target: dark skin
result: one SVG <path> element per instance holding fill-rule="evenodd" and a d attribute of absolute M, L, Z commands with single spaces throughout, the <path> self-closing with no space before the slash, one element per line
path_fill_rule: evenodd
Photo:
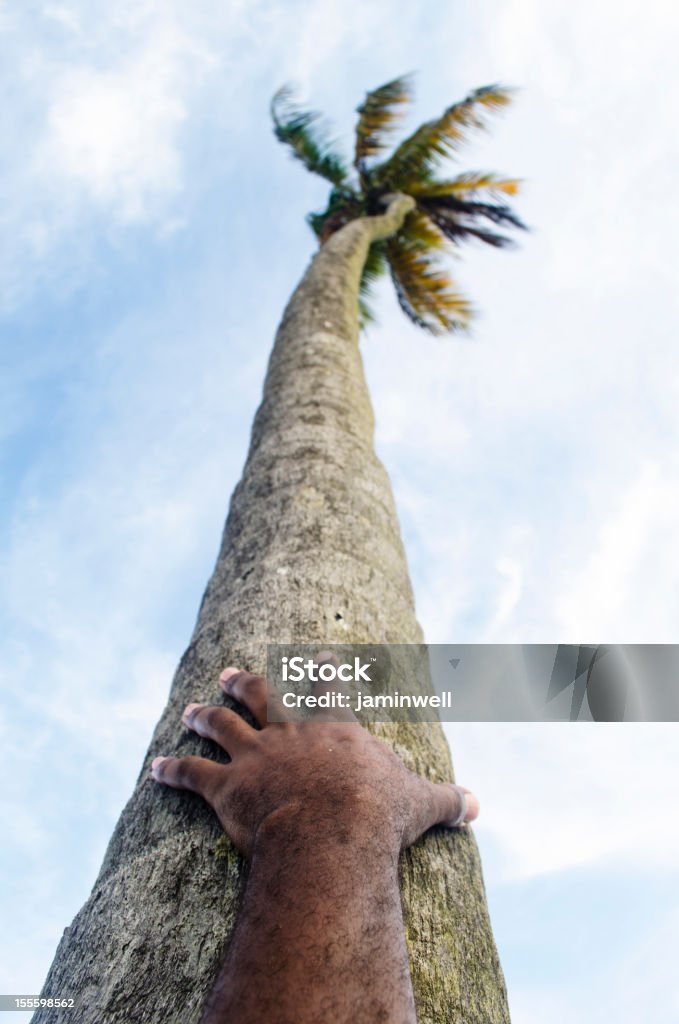
<path fill-rule="evenodd" d="M 233 759 L 227 766 L 201 757 L 156 757 L 151 768 L 155 781 L 199 794 L 210 804 L 233 843 L 251 861 L 244 899 L 223 967 L 202 1016 L 202 1024 L 412 1024 L 416 1021 L 398 884 L 398 855 L 434 825 L 461 827 L 478 815 L 478 801 L 468 790 L 448 784 L 435 784 L 409 771 L 395 753 L 347 714 L 345 721 L 327 721 L 319 711 L 312 720 L 267 721 L 267 682 L 263 678 L 232 668 L 223 671 L 219 682 L 226 693 L 249 711 L 261 728 L 254 729 L 237 713 L 223 706 L 189 704 L 182 717 L 186 727 L 218 743 Z"/>

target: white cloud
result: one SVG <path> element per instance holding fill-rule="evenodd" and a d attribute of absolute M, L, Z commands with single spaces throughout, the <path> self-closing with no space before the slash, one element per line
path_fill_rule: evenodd
<path fill-rule="evenodd" d="M 476 791 L 483 806 L 477 829 L 481 845 L 489 839 L 499 852 L 498 878 L 526 879 L 579 867 L 611 864 L 618 871 L 652 872 L 659 868 L 674 870 L 679 860 L 679 820 L 676 814 L 676 779 L 679 775 L 678 727 L 673 723 L 656 724 L 548 723 L 525 725 L 448 723 L 445 728 L 452 748 L 458 780 Z M 654 840 L 649 843 L 649 828 Z"/>
<path fill-rule="evenodd" d="M 79 14 L 76 8 L 66 3 L 62 4 L 56 3 L 45 3 L 43 9 L 43 15 L 47 20 L 51 20 L 70 32 L 78 35 L 82 35 L 82 28 Z"/>
<path fill-rule="evenodd" d="M 202 54 L 176 31 L 166 29 L 152 35 L 137 54 L 124 56 L 113 70 L 101 70 L 95 66 L 65 68 L 55 81 L 47 112 L 46 139 L 39 145 L 35 168 L 36 176 L 44 181 L 50 177 L 52 188 L 60 192 L 74 186 L 82 188 L 86 198 L 114 213 L 124 222 L 148 218 L 156 206 L 181 187 L 179 132 L 188 112 L 180 84 L 188 57 L 195 65 L 208 63 L 207 55 Z"/>
<path fill-rule="evenodd" d="M 161 234 L 181 221 L 186 171 L 182 135 L 190 112 L 206 81 L 220 65 L 224 55 L 215 53 L 216 38 L 202 35 L 182 19 L 180 5 L 147 2 L 139 4 L 97 5 L 68 4 L 46 5 L 28 27 L 21 12 L 16 10 L 4 25 L 7 87 L 14 91 L 17 102 L 10 107 L 8 129 L 1 143 L 5 167 L 0 186 L 8 198 L 1 211 L 3 235 L 7 241 L 0 271 L 0 304 L 10 310 L 33 294 L 36 284 L 57 279 L 63 292 L 90 266 L 92 249 L 131 225 L 147 223 Z M 225 29 L 229 19 L 223 16 L 221 28 Z"/>
<path fill-rule="evenodd" d="M 679 598 L 676 585 L 676 569 L 679 564 L 679 543 L 675 526 L 679 518 L 679 473 L 671 463 L 647 463 L 620 497 L 617 506 L 599 529 L 594 548 L 583 566 L 567 580 L 559 605 L 561 624 L 560 636 L 566 641 L 578 636 L 580 642 L 595 638 L 599 642 L 620 643 L 633 639 L 638 643 L 676 643 L 676 624 L 679 620 Z"/>

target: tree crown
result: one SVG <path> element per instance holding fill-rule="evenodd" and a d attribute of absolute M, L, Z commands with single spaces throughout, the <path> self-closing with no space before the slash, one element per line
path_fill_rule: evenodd
<path fill-rule="evenodd" d="M 352 165 L 335 151 L 317 112 L 299 108 L 288 85 L 274 95 L 271 108 L 275 134 L 310 171 L 325 178 L 332 186 L 326 209 L 307 218 L 320 243 L 352 219 L 383 212 L 386 197 L 400 192 L 414 197 L 416 205 L 394 237 L 371 244 L 361 283 L 360 310 L 362 325 L 374 319 L 368 300 L 372 285 L 385 271 L 390 273 L 402 309 L 411 321 L 431 333 L 440 334 L 468 329 L 474 308 L 456 286 L 444 258 L 463 242 L 476 239 L 500 249 L 513 244 L 505 229 L 526 228 L 505 200 L 518 192 L 520 180 L 482 171 L 466 171 L 449 178 L 440 175 L 445 160 L 456 157 L 472 130 L 485 128 L 488 116 L 501 110 L 511 101 L 512 91 L 497 85 L 481 87 L 446 109 L 441 116 L 425 122 L 388 153 L 393 134 L 413 96 L 412 76 L 406 74 L 368 93 L 359 108 Z"/>

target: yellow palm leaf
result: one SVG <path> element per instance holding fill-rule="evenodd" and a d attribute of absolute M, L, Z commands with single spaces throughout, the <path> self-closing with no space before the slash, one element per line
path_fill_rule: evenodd
<path fill-rule="evenodd" d="M 357 109 L 359 119 L 356 127 L 355 166 L 359 168 L 362 162 L 382 151 L 388 142 L 389 134 L 401 118 L 404 106 L 410 101 L 412 94 L 412 76 L 405 75 L 391 81 L 368 93 L 363 103 Z"/>
<path fill-rule="evenodd" d="M 438 118 L 426 122 L 400 144 L 389 159 L 374 171 L 374 178 L 381 182 L 387 182 L 395 189 L 405 188 L 405 184 L 410 181 L 429 178 L 440 159 L 454 154 L 467 139 L 470 130 L 484 128 L 486 115 L 500 110 L 511 101 L 512 93 L 508 89 L 493 85 L 474 90 L 462 101 L 451 106 Z"/>
<path fill-rule="evenodd" d="M 417 236 L 404 231 L 387 242 L 386 247 L 387 258 L 401 308 L 414 323 L 436 335 L 468 329 L 473 313 L 470 303 L 455 287 L 450 276 L 437 258 L 436 249 L 422 243 Z"/>
<path fill-rule="evenodd" d="M 489 195 L 504 195 L 515 196 L 518 192 L 522 183 L 521 179 L 509 178 L 503 178 L 490 172 L 481 172 L 474 171 L 463 173 L 451 179 L 442 181 L 412 180 L 403 190 L 414 196 L 435 197 L 454 195 L 464 198 L 478 192 L 485 192 Z"/>

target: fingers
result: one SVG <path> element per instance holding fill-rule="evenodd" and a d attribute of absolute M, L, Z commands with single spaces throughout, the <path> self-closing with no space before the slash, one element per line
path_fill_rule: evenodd
<path fill-rule="evenodd" d="M 187 706 L 182 716 L 183 723 L 199 735 L 212 740 L 219 744 L 229 755 L 234 756 L 257 741 L 257 733 L 238 713 L 223 707 L 192 703 Z"/>
<path fill-rule="evenodd" d="M 435 784 L 436 796 L 435 804 L 437 817 L 435 823 L 452 828 L 463 827 L 478 817 L 480 806 L 477 798 L 469 789 L 455 784 Z"/>
<path fill-rule="evenodd" d="M 228 767 L 198 756 L 187 756 L 182 758 L 170 757 L 156 757 L 153 761 L 151 767 L 152 776 L 155 781 L 174 788 L 188 790 L 197 793 L 209 802 L 217 790 L 224 782 Z"/>
<path fill-rule="evenodd" d="M 220 684 L 225 692 L 248 709 L 260 726 L 264 726 L 267 721 L 267 683 L 264 678 L 233 667 L 229 667 L 223 670 L 220 676 Z"/>
<path fill-rule="evenodd" d="M 436 825 L 442 825 L 449 828 L 463 828 L 477 817 L 479 812 L 479 802 L 475 795 L 464 787 L 452 784 L 438 784 L 419 779 L 426 784 L 424 789 L 420 789 L 413 812 L 413 831 L 408 842 L 412 842 L 430 828 Z"/>
<path fill-rule="evenodd" d="M 289 710 L 284 707 L 278 694 L 274 690 L 269 691 L 269 686 L 265 678 L 247 672 L 234 667 L 228 667 L 221 672 L 220 679 L 220 685 L 227 694 L 247 708 L 260 726 L 265 727 L 268 721 L 268 708 L 273 711 L 272 720 L 277 722 L 293 720 L 293 716 Z"/>

